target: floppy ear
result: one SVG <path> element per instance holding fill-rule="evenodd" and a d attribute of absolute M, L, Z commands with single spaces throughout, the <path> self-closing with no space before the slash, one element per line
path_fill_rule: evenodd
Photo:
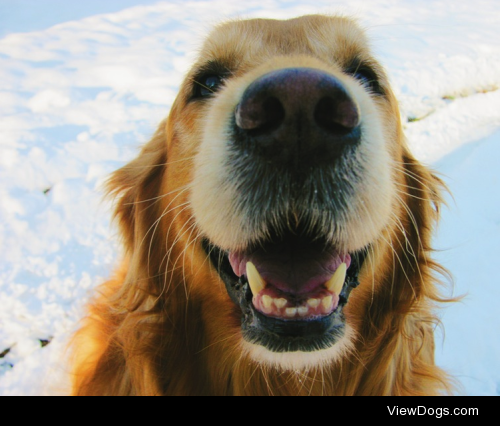
<path fill-rule="evenodd" d="M 167 156 L 166 151 L 167 146 L 166 119 L 160 125 L 152 139 L 145 145 L 137 158 L 122 168 L 113 173 L 107 183 L 107 193 L 118 200 L 114 215 L 118 221 L 121 235 L 124 241 L 127 255 L 132 255 L 137 244 L 141 242 L 148 230 L 142 229 L 148 224 L 152 224 L 157 220 L 158 198 L 161 194 L 162 179 L 166 169 Z"/>
<path fill-rule="evenodd" d="M 407 152 L 403 158 L 403 164 L 405 172 L 406 184 L 404 190 L 408 195 L 407 202 L 409 209 L 413 214 L 415 221 L 414 225 L 418 227 L 420 231 L 432 232 L 435 225 L 439 218 L 442 204 L 444 203 L 442 195 L 443 191 L 448 191 L 445 183 L 430 169 L 422 164 Z"/>
<path fill-rule="evenodd" d="M 446 281 L 451 281 L 451 276 L 447 270 L 433 260 L 431 256 L 433 251 L 432 238 L 440 216 L 441 208 L 444 203 L 442 193 L 448 190 L 445 183 L 430 169 L 419 162 L 407 151 L 403 157 L 403 164 L 406 184 L 403 189 L 406 193 L 405 208 L 407 215 L 406 227 L 408 231 L 407 236 L 407 242 L 412 246 L 410 258 L 413 258 L 416 263 L 413 267 L 418 273 L 413 282 L 421 282 L 421 286 L 416 286 L 417 294 L 439 302 L 447 302 L 451 300 L 442 298 L 439 294 L 439 288 L 435 284 L 440 281 L 434 274 L 444 277 Z"/>

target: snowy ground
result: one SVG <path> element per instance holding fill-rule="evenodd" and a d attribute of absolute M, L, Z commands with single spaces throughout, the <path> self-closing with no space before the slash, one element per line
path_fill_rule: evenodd
<path fill-rule="evenodd" d="M 496 257 L 500 252 L 500 45 L 498 4 L 490 0 L 371 0 L 316 0 L 314 7 L 300 1 L 260 0 L 165 1 L 101 16 L 94 13 L 115 11 L 141 1 L 113 0 L 109 9 L 98 8 L 95 1 L 84 2 L 69 15 L 52 0 L 35 1 L 48 7 L 38 20 L 27 0 L 12 1 L 0 0 L 0 22 L 10 22 L 8 27 L 0 29 L 0 115 L 0 339 L 0 395 L 41 395 L 61 371 L 59 358 L 93 288 L 110 273 L 117 256 L 109 221 L 109 205 L 101 200 L 100 187 L 106 175 L 137 154 L 137 147 L 148 139 L 160 119 L 167 115 L 183 73 L 187 70 L 203 35 L 214 23 L 233 16 L 286 18 L 308 13 L 339 11 L 357 16 L 371 35 L 376 53 L 388 69 L 407 119 L 407 134 L 417 156 L 443 174 L 454 196 L 444 214 L 436 243 L 438 258 L 455 276 L 455 294 L 467 294 L 466 299 L 441 311 L 446 336 L 437 338 L 437 361 L 462 383 L 461 394 L 500 395 L 500 320 L 495 309 L 500 287 L 496 272 Z M 43 16 L 51 15 L 48 24 L 79 18 L 50 28 L 40 28 Z"/>

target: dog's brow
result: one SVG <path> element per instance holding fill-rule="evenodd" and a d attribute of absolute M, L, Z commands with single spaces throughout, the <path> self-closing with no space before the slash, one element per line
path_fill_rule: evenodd
<path fill-rule="evenodd" d="M 344 68 L 347 73 L 354 73 L 358 72 L 361 68 L 365 67 L 369 67 L 372 68 L 370 64 L 359 56 L 356 56 L 347 62 L 345 67 Z"/>
<path fill-rule="evenodd" d="M 203 64 L 196 68 L 194 72 L 194 76 L 200 76 L 208 74 L 213 74 L 225 76 L 233 74 L 233 66 L 228 60 L 224 59 L 212 59 Z"/>

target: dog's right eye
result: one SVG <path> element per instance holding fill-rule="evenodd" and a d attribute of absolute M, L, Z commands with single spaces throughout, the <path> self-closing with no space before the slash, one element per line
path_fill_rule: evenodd
<path fill-rule="evenodd" d="M 222 76 L 214 74 L 208 74 L 210 75 L 205 75 L 199 78 L 195 79 L 195 89 L 194 98 L 206 98 L 212 96 L 219 88 L 223 83 L 224 80 Z"/>

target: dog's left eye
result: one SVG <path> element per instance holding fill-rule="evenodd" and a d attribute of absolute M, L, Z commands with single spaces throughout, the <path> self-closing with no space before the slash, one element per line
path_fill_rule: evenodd
<path fill-rule="evenodd" d="M 359 81 L 366 87 L 370 89 L 375 94 L 383 95 L 384 92 L 379 82 L 378 76 L 374 70 L 370 66 L 362 65 L 355 68 L 356 69 L 352 69 L 347 72 Z"/>
<path fill-rule="evenodd" d="M 195 80 L 196 86 L 195 97 L 200 98 L 204 98 L 209 97 L 215 93 L 219 88 L 222 84 L 224 80 L 222 76 L 213 74 L 209 75 L 205 75 Z"/>

